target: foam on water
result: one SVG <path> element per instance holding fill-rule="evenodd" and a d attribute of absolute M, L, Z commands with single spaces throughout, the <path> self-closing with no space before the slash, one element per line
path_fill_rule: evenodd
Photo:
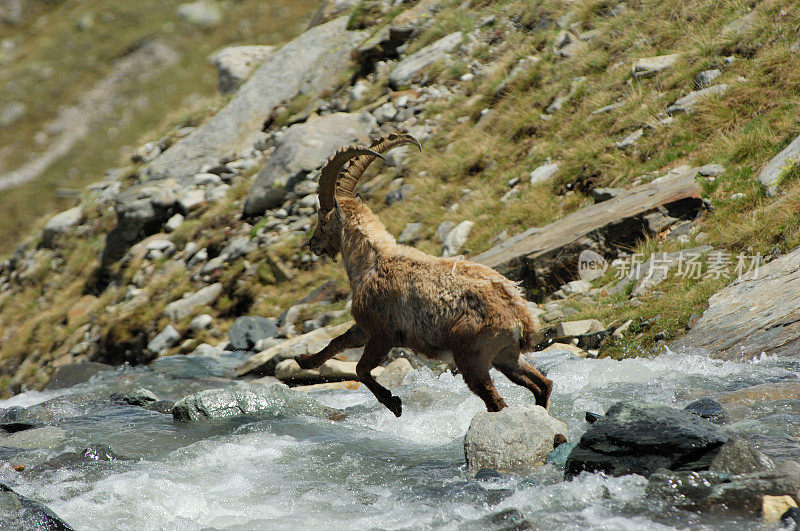
<path fill-rule="evenodd" d="M 459 376 L 421 371 L 395 392 L 403 399 L 403 415 L 399 420 L 377 403 L 368 391 L 320 391 L 311 395 L 326 405 L 347 410 L 348 416 L 342 422 L 299 417 L 222 426 L 198 435 L 181 437 L 179 425 L 173 426 L 162 417 L 132 416 L 127 430 L 163 434 L 136 454 L 142 459 L 118 462 L 98 473 L 86 474 L 81 470 L 60 470 L 54 474 L 24 478 L 7 467 L 0 470 L 0 479 L 14 483 L 19 491 L 42 501 L 79 529 L 190 529 L 405 528 L 486 529 L 526 521 L 535 528 L 591 529 L 754 528 L 758 521 L 724 517 L 710 522 L 710 516 L 671 510 L 645 497 L 646 479 L 636 476 L 610 478 L 597 474 L 584 474 L 569 482 L 561 482 L 563 472 L 547 464 L 530 477 L 470 478 L 464 467 L 462 439 L 474 414 L 483 410 L 483 403 L 469 392 Z M 573 441 L 588 427 L 582 419 L 586 409 L 601 412 L 620 399 L 633 399 L 679 405 L 691 396 L 690 390 L 726 390 L 732 385 L 757 383 L 798 376 L 797 364 L 773 358 L 761 358 L 748 363 L 717 361 L 698 353 L 666 354 L 623 361 L 564 359 L 549 364 L 549 375 L 556 383 L 550 411 L 568 424 Z M 82 428 L 72 433 L 74 443 L 118 443 L 121 420 L 106 422 L 99 415 L 94 431 Z M 531 405 L 531 394 L 494 373 L 498 389 L 511 405 Z M 0 407 L 35 403 L 53 395 L 30 392 L 0 403 Z M 101 379 L 80 388 L 103 394 L 117 384 Z"/>

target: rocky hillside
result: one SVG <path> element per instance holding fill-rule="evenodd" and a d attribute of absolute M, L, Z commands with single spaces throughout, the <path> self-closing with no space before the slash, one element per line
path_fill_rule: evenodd
<path fill-rule="evenodd" d="M 126 164 L 97 171 L 71 205 L 22 241 L 0 266 L 0 369 L 4 394 L 45 386 L 58 368 L 84 362 L 145 364 L 178 356 L 211 363 L 238 351 L 240 376 L 277 374 L 287 381 L 315 382 L 350 378 L 350 365 L 334 376 L 301 373 L 285 359 L 322 344 L 331 332 L 318 329 L 347 321 L 348 289 L 340 265 L 313 256 L 304 246 L 314 222 L 318 168 L 336 147 L 401 129 L 423 141 L 422 154 L 397 148 L 384 165 L 371 170 L 360 192 L 400 241 L 434 254 L 462 255 L 494 267 L 523 284 L 543 325 L 542 349 L 552 342 L 571 344 L 583 355 L 622 358 L 649 353 L 680 337 L 679 346 L 705 347 L 718 357 L 743 358 L 797 350 L 796 301 L 797 268 L 792 251 L 799 244 L 800 185 L 797 181 L 800 16 L 787 2 L 637 2 L 513 0 L 499 2 L 431 0 L 401 1 L 326 2 L 307 31 L 279 47 L 262 46 L 262 38 L 215 54 L 222 95 L 211 100 L 212 113 L 185 120 L 171 97 L 143 100 L 141 108 L 171 117 L 128 154 Z M 105 95 L 169 74 L 181 63 L 186 75 L 169 80 L 176 93 L 193 89 L 186 49 L 142 35 L 142 43 L 114 62 L 112 70 L 55 119 L 48 151 L 20 168 L 51 167 L 42 157 L 63 161 L 83 142 L 97 142 L 93 127 L 57 128 L 57 124 L 92 107 L 103 120 L 117 115 Z M 181 24 L 207 25 L 203 9 L 215 5 L 244 28 L 249 3 L 196 3 L 176 7 Z M 49 2 L 30 12 L 27 3 L 16 28 L 33 28 L 55 17 Z M 48 128 L 28 115 L 11 112 L 16 127 Z M 46 168 L 25 194 L 53 189 Z M 218 29 L 208 29 L 200 54 L 223 39 Z M 6 205 L 19 199 L 17 188 L 1 192 Z M 16 156 L 29 149 L 4 139 Z M 18 219 L 15 208 L 3 209 L 3 218 Z M 13 42 L 4 60 L 15 66 Z M 75 22 L 94 32 L 87 16 Z M 251 27 L 236 39 L 259 36 Z M 580 270 L 589 256 L 596 269 Z M 10 185 L 20 169 L 2 177 Z M 4 1 L 5 14 L 18 4 Z"/>

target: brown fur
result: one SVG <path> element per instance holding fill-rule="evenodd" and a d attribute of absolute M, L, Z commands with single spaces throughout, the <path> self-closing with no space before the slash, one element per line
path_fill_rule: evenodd
<path fill-rule="evenodd" d="M 369 372 L 379 365 L 392 347 L 404 346 L 433 359 L 452 358 L 471 391 L 483 399 L 489 411 L 498 411 L 506 406 L 490 379 L 489 370 L 493 365 L 515 383 L 532 391 L 539 405 L 547 407 L 552 383 L 540 373 L 520 354 L 532 349 L 537 327 L 516 284 L 491 268 L 461 259 L 433 257 L 416 249 L 398 244 L 368 207 L 353 197 L 337 197 L 337 208 L 326 214 L 320 214 L 320 222 L 310 242 L 312 251 L 334 257 L 340 252 L 350 281 L 352 293 L 352 312 L 356 325 L 317 354 L 302 356 L 298 361 L 302 367 L 314 368 L 345 348 L 365 345 L 365 352 L 357 367 L 358 376 L 380 401 L 399 417 L 401 413 L 401 401 L 373 379 Z"/>

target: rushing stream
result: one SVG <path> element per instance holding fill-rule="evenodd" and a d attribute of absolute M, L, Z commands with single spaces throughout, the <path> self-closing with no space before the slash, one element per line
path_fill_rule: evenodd
<path fill-rule="evenodd" d="M 645 496 L 646 479 L 638 476 L 615 478 L 585 473 L 571 482 L 563 482 L 563 470 L 547 464 L 530 477 L 487 475 L 470 478 L 464 464 L 463 437 L 473 415 L 484 407 L 457 375 L 414 372 L 396 392 L 404 401 L 403 416 L 397 419 L 364 390 L 317 391 L 311 395 L 325 405 L 346 410 L 344 421 L 275 415 L 195 424 L 175 423 L 171 416 L 109 401 L 109 394 L 144 387 L 171 401 L 201 389 L 228 384 L 220 378 L 176 379 L 144 369 L 127 368 L 98 374 L 89 382 L 62 391 L 24 393 L 0 403 L 0 407 L 29 406 L 55 398 L 52 424 L 66 430 L 66 443 L 53 450 L 31 450 L 15 458 L 28 466 L 19 473 L 8 464 L 0 468 L 0 479 L 22 494 L 42 501 L 76 529 L 267 529 L 330 528 L 563 529 L 582 528 L 605 529 L 748 529 L 762 526 L 754 515 L 746 519 L 723 513 L 697 513 L 678 510 Z M 556 356 L 538 360 L 556 383 L 550 413 L 569 424 L 570 440 L 576 440 L 589 426 L 583 419 L 586 411 L 604 412 L 615 401 L 630 399 L 681 406 L 698 398 L 765 382 L 799 378 L 798 361 L 766 357 L 747 363 L 722 362 L 700 355 L 666 353 L 656 357 L 625 360 L 585 360 Z M 734 432 L 796 435 L 800 421 L 799 399 L 742 412 L 726 426 Z M 67 451 L 80 451 L 94 444 L 105 444 L 124 459 L 108 461 L 85 459 L 65 462 L 56 457 Z M 530 394 L 494 373 L 499 390 L 511 406 L 533 403 Z"/>

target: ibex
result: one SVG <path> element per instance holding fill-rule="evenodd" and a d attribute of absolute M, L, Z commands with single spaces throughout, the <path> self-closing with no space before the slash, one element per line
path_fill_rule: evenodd
<path fill-rule="evenodd" d="M 547 408 L 552 385 L 521 353 L 532 351 L 537 328 L 517 285 L 491 268 L 465 260 L 435 257 L 398 243 L 369 208 L 354 196 L 355 186 L 368 166 L 385 151 L 403 144 L 422 145 L 410 135 L 391 134 L 372 142 L 370 147 L 353 146 L 339 149 L 323 166 L 320 176 L 318 224 L 309 242 L 310 249 L 318 256 L 327 255 L 334 260 L 340 252 L 352 291 L 352 314 L 356 324 L 318 353 L 301 356 L 297 361 L 302 368 L 314 368 L 346 349 L 364 346 L 364 352 L 357 366 L 357 375 L 381 403 L 399 417 L 402 411 L 401 400 L 377 382 L 371 374 L 394 346 L 402 346 L 433 359 L 452 359 L 470 390 L 484 401 L 489 412 L 496 412 L 507 406 L 491 380 L 489 369 L 493 366 L 515 383 L 533 392 L 537 404 Z"/>

